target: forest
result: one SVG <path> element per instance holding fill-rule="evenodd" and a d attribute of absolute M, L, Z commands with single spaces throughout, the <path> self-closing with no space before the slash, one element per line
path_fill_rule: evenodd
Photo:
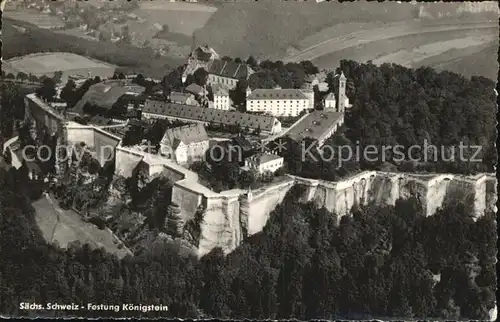
<path fill-rule="evenodd" d="M 347 78 L 346 93 L 350 100 L 352 107 L 346 111 L 344 127 L 324 143 L 330 147 L 349 146 L 356 152 L 356 146 L 360 146 L 360 151 L 369 146 L 375 147 L 378 151 L 383 151 L 383 147 L 400 146 L 405 156 L 405 162 L 394 162 L 390 151 L 384 156 L 387 163 L 380 157 L 374 162 L 370 162 L 359 155 L 354 155 L 339 168 L 337 155 L 331 162 L 309 160 L 301 160 L 301 148 L 293 142 L 289 142 L 289 147 L 283 154 L 291 172 L 303 176 L 333 180 L 359 170 L 380 170 L 388 166 L 396 170 L 407 172 L 443 172 L 469 174 L 481 172 L 493 172 L 497 159 L 495 144 L 497 135 L 496 122 L 496 105 L 495 82 L 484 77 L 475 77 L 467 78 L 451 72 L 437 72 L 431 68 L 410 69 L 396 64 L 383 64 L 379 66 L 347 60 L 342 60 L 336 72 L 329 73 L 326 80 L 330 89 L 337 93 L 338 81 L 335 75 L 342 71 Z M 461 156 L 458 149 L 461 144 L 466 147 Z M 426 144 L 435 148 L 424 151 Z M 479 155 L 475 155 L 476 146 L 480 147 Z"/>
<path fill-rule="evenodd" d="M 489 212 L 475 222 L 471 218 L 470 204 L 456 203 L 445 206 L 432 217 L 425 217 L 417 199 L 398 200 L 395 206 L 366 206 L 353 208 L 351 215 L 338 218 L 335 214 L 298 201 L 303 192 L 300 187 L 293 188 L 273 212 L 263 231 L 250 237 L 232 253 L 226 256 L 218 248 L 200 259 L 190 256 L 180 256 L 174 249 L 165 248 L 119 259 L 101 249 L 92 249 L 87 245 L 74 244 L 63 250 L 57 244 L 49 245 L 43 239 L 34 219 L 35 214 L 22 175 L 2 162 L 0 169 L 0 183 L 3 188 L 0 193 L 0 257 L 2 261 L 0 268 L 0 311 L 5 315 L 58 316 L 73 314 L 80 316 L 131 316 L 156 317 L 161 313 L 120 312 L 58 311 L 21 311 L 18 303 L 100 303 L 107 304 L 136 303 L 169 305 L 169 310 L 164 317 L 206 318 L 211 317 L 267 319 L 288 318 L 310 319 L 314 318 L 337 319 L 377 317 L 393 317 L 486 319 L 495 302 L 496 276 L 495 266 L 496 246 L 495 215 Z"/>

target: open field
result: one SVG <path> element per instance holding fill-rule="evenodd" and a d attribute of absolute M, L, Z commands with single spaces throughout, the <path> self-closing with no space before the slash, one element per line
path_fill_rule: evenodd
<path fill-rule="evenodd" d="M 69 71 L 77 69 L 96 69 L 101 68 L 114 70 L 116 66 L 78 55 L 70 53 L 56 52 L 52 53 L 41 53 L 18 57 L 7 60 L 6 63 L 16 70 L 23 71 L 37 75 L 41 75 L 57 71 Z"/>
<path fill-rule="evenodd" d="M 133 11 L 134 14 L 141 18 L 146 20 L 150 25 L 154 24 L 158 24 L 161 26 L 167 24 L 171 32 L 178 33 L 190 36 L 198 29 L 203 27 L 214 13 L 217 11 L 217 8 L 195 3 L 187 3 L 179 2 L 171 3 L 160 1 L 153 2 L 140 2 L 139 4 L 140 8 Z M 131 27 L 130 27 L 130 32 L 141 32 Z"/>
<path fill-rule="evenodd" d="M 496 81 L 498 78 L 498 63 L 497 59 L 498 55 L 498 41 L 487 46 L 480 51 L 465 55 L 462 51 L 459 52 L 456 58 L 453 58 L 453 53 L 450 53 L 450 57 L 445 61 L 440 63 L 429 62 L 429 64 L 438 70 L 449 70 L 468 76 L 477 75 L 487 77 Z M 427 64 L 424 60 L 422 63 Z"/>
<path fill-rule="evenodd" d="M 406 49 L 384 55 L 373 60 L 373 64 L 392 63 L 410 67 L 420 62 L 428 59 L 432 57 L 440 55 L 454 49 L 465 50 L 468 48 L 473 48 L 479 51 L 486 45 L 493 42 L 495 37 L 491 35 L 476 35 L 465 37 L 426 44 L 415 48 Z"/>
<path fill-rule="evenodd" d="M 357 22 L 337 23 L 302 39 L 295 45 L 293 47 L 300 51 L 316 46 L 319 44 L 330 41 L 335 38 L 345 37 L 351 38 L 361 34 L 365 31 L 372 31 L 374 34 L 379 31 L 383 33 L 385 28 L 398 28 L 407 25 L 417 28 L 457 25 L 464 26 L 488 23 L 495 24 L 492 22 L 481 18 L 465 21 L 458 19 L 442 18 L 444 19 L 428 20 L 411 20 L 406 22 L 402 21 L 394 23 L 395 22 L 382 22 L 378 21 L 366 22 Z"/>
<path fill-rule="evenodd" d="M 34 202 L 33 206 L 36 210 L 36 221 L 42 233 L 45 240 L 49 243 L 57 241 L 62 248 L 67 247 L 70 242 L 79 241 L 83 244 L 88 244 L 93 248 L 98 248 L 103 247 L 107 251 L 117 255 L 120 259 L 130 253 L 126 247 L 119 249 L 117 240 L 109 230 L 100 230 L 95 225 L 82 221 L 79 214 L 71 210 L 62 210 L 51 197 L 43 196 L 42 198 Z"/>
<path fill-rule="evenodd" d="M 150 51 L 145 50 L 129 45 L 121 45 L 91 41 L 68 35 L 51 32 L 51 31 L 39 28 L 34 25 L 10 19 L 3 19 L 2 39 L 3 43 L 2 53 L 4 59 L 40 52 L 68 52 L 89 57 L 121 67 L 125 72 L 136 73 L 142 73 L 154 78 L 161 78 L 173 68 L 184 62 L 184 59 L 178 59 L 170 57 L 157 57 Z"/>
<path fill-rule="evenodd" d="M 304 60 L 313 60 L 322 56 L 344 49 L 370 43 L 376 41 L 407 36 L 427 34 L 430 35 L 434 33 L 453 31 L 467 31 L 477 29 L 481 29 L 490 34 L 498 33 L 498 25 L 490 23 L 465 24 L 435 25 L 423 25 L 418 22 L 411 23 L 409 22 L 397 22 L 399 23 L 389 24 L 383 27 L 365 30 L 365 29 L 355 32 L 331 38 L 322 42 L 301 50 L 297 53 L 285 57 L 284 61 L 289 62 L 298 62 Z"/>
<path fill-rule="evenodd" d="M 339 60 L 348 59 L 364 62 L 371 60 L 375 63 L 390 62 L 404 65 L 410 67 L 418 67 L 425 65 L 442 69 L 448 69 L 452 71 L 462 73 L 466 71 L 465 76 L 479 75 L 496 79 L 496 70 L 485 68 L 474 68 L 479 61 L 474 58 L 475 54 L 481 52 L 485 47 L 498 45 L 498 28 L 486 28 L 480 29 L 445 31 L 432 33 L 416 34 L 362 43 L 357 43 L 352 39 L 348 40 L 352 46 L 344 46 L 333 52 L 319 57 L 312 61 L 320 68 L 333 69 L 339 65 Z M 484 65 L 496 66 L 496 54 L 489 56 L 484 54 L 481 61 Z M 460 64 L 443 64 L 460 58 Z"/>
<path fill-rule="evenodd" d="M 45 29 L 60 28 L 64 27 L 64 22 L 58 17 L 54 16 L 34 10 L 28 10 L 24 9 L 21 11 L 16 11 L 8 10 L 4 12 L 3 17 L 8 18 L 14 19 L 20 21 L 28 22 L 37 26 L 37 27 Z"/>

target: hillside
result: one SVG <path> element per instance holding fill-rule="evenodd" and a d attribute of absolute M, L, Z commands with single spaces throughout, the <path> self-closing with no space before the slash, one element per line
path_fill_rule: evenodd
<path fill-rule="evenodd" d="M 122 44 L 120 45 L 109 43 L 104 44 L 100 42 L 88 40 L 69 35 L 54 33 L 48 30 L 41 29 L 31 24 L 8 19 L 4 19 L 2 40 L 3 42 L 3 59 L 7 59 L 18 56 L 39 52 L 69 52 L 101 60 L 121 67 L 125 72 L 142 73 L 151 77 L 162 77 L 171 69 L 183 63 L 182 59 L 178 59 L 167 57 L 160 57 L 156 56 L 150 51 L 127 45 Z"/>
<path fill-rule="evenodd" d="M 434 66 L 433 67 L 438 70 L 448 70 L 468 76 L 479 75 L 489 78 L 496 81 L 498 77 L 498 63 L 496 58 L 498 55 L 498 44 L 491 44 L 479 52 L 455 59 L 445 63 L 441 63 Z"/>
<path fill-rule="evenodd" d="M 415 13 L 413 6 L 361 1 L 344 3 L 332 2 L 315 3 L 305 2 L 262 0 L 256 6 L 254 1 L 247 0 L 235 2 L 216 3 L 219 9 L 210 18 L 204 28 L 195 32 L 197 45 L 209 44 L 219 53 L 236 57 L 240 56 L 244 58 L 251 55 L 261 58 L 281 58 L 285 54 L 288 47 L 305 37 L 313 34 L 334 23 L 379 21 L 388 22 L 413 19 Z"/>

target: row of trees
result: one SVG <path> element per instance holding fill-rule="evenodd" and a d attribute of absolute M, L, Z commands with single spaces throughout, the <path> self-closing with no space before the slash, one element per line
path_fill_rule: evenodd
<path fill-rule="evenodd" d="M 33 84 L 38 82 L 39 78 L 35 75 L 31 74 L 27 74 L 23 72 L 20 72 L 15 75 L 12 73 L 8 73 L 6 74 L 3 70 L 1 75 L 2 79 L 13 80 L 17 80 L 21 82 L 29 81 L 29 83 Z"/>
<path fill-rule="evenodd" d="M 20 87 L 14 84 L 2 83 L 0 86 L 0 142 L 10 139 L 13 135 L 16 126 L 24 117 L 24 98 Z"/>
<path fill-rule="evenodd" d="M 71 245 L 65 250 L 46 244 L 35 222 L 35 212 L 24 192 L 15 183 L 15 172 L 0 169 L 0 183 L 5 189 L 0 190 L 0 259 L 0 286 L 3 295 L 0 299 L 0 310 L 6 315 L 61 316 L 69 313 L 60 311 L 20 311 L 20 302 L 48 303 L 136 303 L 169 305 L 169 312 L 149 312 L 75 311 L 70 314 L 92 317 L 98 316 L 202 318 L 213 317 L 239 319 L 244 318 L 267 319 L 291 318 L 306 319 L 365 319 L 369 317 L 468 319 L 488 319 L 488 311 L 495 303 L 496 276 L 495 272 L 496 240 L 494 214 L 487 214 L 475 222 L 470 218 L 471 208 L 458 202 L 446 206 L 431 217 L 426 217 L 417 199 L 398 201 L 395 206 L 377 206 L 355 207 L 350 216 L 339 217 L 314 205 L 298 203 L 304 192 L 300 187 L 294 187 L 272 214 L 263 231 L 251 237 L 227 257 L 217 248 L 200 260 L 194 257 L 180 256 L 169 247 L 120 260 L 102 250 L 76 244 Z"/>

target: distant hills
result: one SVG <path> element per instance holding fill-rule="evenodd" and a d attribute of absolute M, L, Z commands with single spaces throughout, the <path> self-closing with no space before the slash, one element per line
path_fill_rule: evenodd
<path fill-rule="evenodd" d="M 298 42 L 303 38 L 318 32 L 324 28 L 332 25 L 347 22 L 365 22 L 376 21 L 389 22 L 413 19 L 417 14 L 415 7 L 408 4 L 402 5 L 386 2 L 371 2 L 361 1 L 340 3 L 336 2 L 324 2 L 320 3 L 310 2 L 260 0 L 256 6 L 255 1 L 245 1 L 217 3 L 218 11 L 212 16 L 204 27 L 195 32 L 196 41 L 198 45 L 208 44 L 221 54 L 244 58 L 250 55 L 262 58 L 283 58 L 289 46 Z"/>

